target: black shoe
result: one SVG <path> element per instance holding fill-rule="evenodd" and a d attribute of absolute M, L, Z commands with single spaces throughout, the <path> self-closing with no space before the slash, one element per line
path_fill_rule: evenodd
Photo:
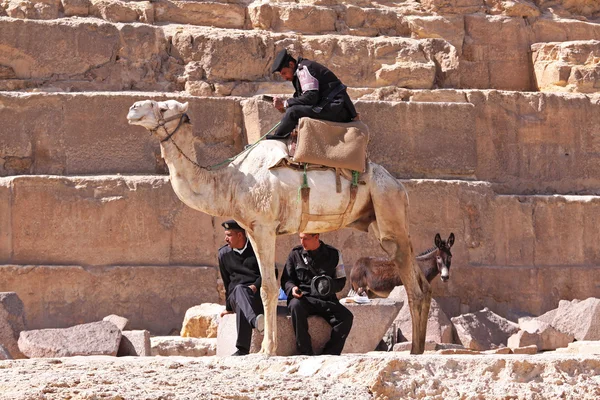
<path fill-rule="evenodd" d="M 248 352 L 244 351 L 238 349 L 235 353 L 232 354 L 232 356 L 244 356 L 249 354 Z"/>

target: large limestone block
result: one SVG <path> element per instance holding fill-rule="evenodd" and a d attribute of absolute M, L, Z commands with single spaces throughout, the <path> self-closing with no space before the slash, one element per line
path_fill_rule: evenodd
<path fill-rule="evenodd" d="M 527 91 L 533 89 L 530 73 L 529 42 L 527 23 L 523 18 L 514 18 L 494 16 L 485 16 L 477 14 L 465 16 L 465 38 L 460 65 L 461 73 L 461 87 L 470 88 L 488 88 L 495 89 Z"/>
<path fill-rule="evenodd" d="M 345 306 L 354 314 L 353 325 L 344 347 L 343 353 L 365 353 L 374 350 L 389 327 L 394 317 L 401 307 L 402 303 L 385 299 L 377 299 L 366 305 L 349 304 Z M 292 326 L 291 318 L 287 314 L 287 307 L 278 305 L 277 316 L 277 337 L 278 345 L 276 355 L 287 356 L 296 354 L 295 336 Z M 235 343 L 237 336 L 235 314 L 228 314 L 223 317 L 219 324 L 217 340 L 217 356 L 229 356 L 236 351 Z M 330 337 L 331 327 L 323 318 L 312 315 L 309 319 L 309 331 L 315 353 L 319 354 Z M 253 329 L 250 353 L 255 353 L 260 350 L 263 336 Z"/>
<path fill-rule="evenodd" d="M 116 356 L 122 336 L 121 332 L 113 323 L 106 321 L 100 321 L 87 324 L 77 325 L 69 328 L 59 329 L 50 329 L 23 331 L 20 336 L 18 342 L 19 348 L 28 358 L 46 358 L 61 357 L 101 355 Z"/>
<path fill-rule="evenodd" d="M 554 43 L 537 43 L 532 45 L 532 56 L 537 86 L 542 91 L 594 93 L 600 91 L 600 40 L 580 41 Z"/>
<path fill-rule="evenodd" d="M 543 10 L 546 10 L 561 16 L 567 17 L 574 16 L 580 16 L 597 17 L 600 13 L 600 4 L 594 0 L 535 0 Z"/>
<path fill-rule="evenodd" d="M 484 3 L 487 7 L 489 14 L 500 14 L 512 17 L 534 18 L 539 16 L 541 12 L 538 7 L 534 4 L 534 0 L 530 1 L 526 0 L 484 0 Z"/>
<path fill-rule="evenodd" d="M 474 129 L 477 133 L 477 164 L 476 175 L 478 179 L 495 183 L 500 193 L 537 193 L 544 194 L 567 193 L 594 194 L 599 183 L 596 172 L 600 164 L 596 153 L 600 147 L 598 139 L 600 120 L 600 104 L 583 95 L 515 93 L 492 91 L 471 91 L 466 95 L 477 111 Z"/>
<path fill-rule="evenodd" d="M 132 331 L 121 331 L 122 335 L 117 355 L 118 357 L 127 356 L 151 356 L 151 349 L 150 332 L 146 330 L 136 330 Z"/>
<path fill-rule="evenodd" d="M 338 22 L 338 31 L 360 36 L 380 36 L 384 35 L 393 36 L 408 36 L 410 31 L 407 23 L 402 18 L 402 13 L 399 9 L 373 8 L 368 8 L 349 5 L 345 9 L 345 15 L 342 11 L 342 20 L 345 25 Z"/>
<path fill-rule="evenodd" d="M 115 22 L 121 22 L 125 23 L 138 21 L 152 24 L 154 21 L 154 10 L 150 1 L 136 1 L 132 2 L 128 1 L 112 0 L 90 0 L 90 6 L 89 11 L 90 15 L 101 18 L 108 21 Z"/>
<path fill-rule="evenodd" d="M 27 324 L 29 329 L 37 329 L 55 327 L 67 327 L 88 322 L 98 321 L 108 314 L 116 313 L 129 319 L 129 329 L 146 329 L 155 334 L 167 334 L 174 329 L 179 330 L 186 310 L 196 304 L 204 302 L 215 302 L 219 299 L 216 286 L 217 272 L 214 268 L 207 267 L 155 266 L 121 266 L 99 267 L 57 266 L 25 266 L 3 265 L 0 269 L 0 290 L 14 290 L 20 293 L 27 313 Z"/>
<path fill-rule="evenodd" d="M 12 262 L 20 264 L 67 264 L 116 265 L 131 264 L 135 265 L 214 264 L 216 251 L 222 242 L 221 234 L 214 230 L 212 218 L 188 207 L 175 196 L 167 177 L 151 177 L 133 176 L 116 178 L 98 176 L 94 177 L 12 177 L 13 202 L 12 219 L 21 221 L 12 228 Z"/>
<path fill-rule="evenodd" d="M 268 68 L 278 50 L 284 47 L 289 48 L 295 56 L 302 56 L 328 66 L 348 86 L 378 86 L 383 84 L 419 88 L 433 88 L 436 68 L 433 58 L 446 57 L 453 60 L 458 60 L 458 56 L 453 52 L 453 47 L 445 49 L 441 45 L 433 46 L 432 41 L 444 41 L 440 39 L 428 39 L 420 40 L 397 37 L 379 37 L 375 38 L 355 37 L 345 35 L 285 36 L 276 33 L 270 34 L 259 31 L 229 31 L 226 35 L 219 30 L 195 27 L 180 31 L 175 27 L 165 27 L 165 32 L 173 45 L 172 55 L 182 59 L 184 63 L 198 62 L 203 73 L 201 78 L 209 82 L 216 82 L 242 80 L 256 81 L 271 78 Z M 243 66 L 237 61 L 244 58 Z M 271 47 L 273 51 L 267 51 Z"/>
<path fill-rule="evenodd" d="M 478 12 L 483 10 L 483 0 L 422 0 L 421 3 L 426 10 L 435 12 L 441 14 L 469 14 Z"/>
<path fill-rule="evenodd" d="M 252 25 L 256 29 L 270 30 L 276 32 L 284 32 L 289 31 L 300 32 L 306 34 L 320 34 L 336 31 L 337 14 L 335 10 L 327 7 L 323 7 L 291 4 L 281 5 L 263 2 L 256 2 L 249 5 L 248 12 Z"/>
<path fill-rule="evenodd" d="M 427 325 L 426 338 L 426 342 L 437 343 L 453 343 L 452 324 L 440 306 L 436 299 L 431 299 L 430 307 Z M 402 286 L 395 288 L 388 298 L 402 301 L 404 305 L 392 323 L 392 328 L 396 330 L 394 333 L 398 342 L 412 342 L 412 320 L 405 288 Z"/>
<path fill-rule="evenodd" d="M 60 9 L 61 1 L 57 0 L 6 0 L 0 5 L 0 9 L 4 8 L 6 13 L 9 17 L 25 19 L 53 19 L 58 18 Z"/>
<path fill-rule="evenodd" d="M 212 356 L 216 355 L 217 343 L 217 338 L 195 338 L 171 336 L 158 336 L 151 338 L 151 348 L 152 356 L 184 356 L 193 357 Z"/>
<path fill-rule="evenodd" d="M 129 320 L 128 319 L 117 315 L 112 314 L 103 318 L 103 321 L 107 321 L 112 323 L 116 326 L 123 332 L 129 322 Z"/>
<path fill-rule="evenodd" d="M 26 330 L 24 308 L 23 303 L 16 292 L 0 292 L 0 344 L 8 353 L 11 359 L 25 358 L 24 354 L 19 350 L 18 341 L 20 332 Z"/>
<path fill-rule="evenodd" d="M 96 20 L 75 19 L 59 19 L 51 21 L 16 20 L 5 18 L 0 21 L 0 36 L 2 40 L 3 51 L 0 55 L 0 65 L 11 67 L 17 78 L 28 81 L 35 87 L 44 87 L 69 91 L 73 89 L 80 90 L 172 90 L 178 87 L 165 79 L 164 73 L 176 74 L 179 67 L 176 62 L 171 63 L 167 52 L 167 44 L 162 29 L 143 24 L 133 25 L 118 25 Z M 48 37 L 54 38 L 51 42 L 46 41 Z"/>
<path fill-rule="evenodd" d="M 218 304 L 210 303 L 206 303 L 190 308 L 186 312 L 181 333 L 181 337 L 210 338 L 217 338 L 217 333 L 218 325 L 220 317 L 220 313 L 225 310 L 225 306 Z"/>
<path fill-rule="evenodd" d="M 240 29 L 244 28 L 246 8 L 242 5 L 231 2 L 226 2 L 180 1 L 162 0 L 154 3 L 154 21 L 159 22 L 178 23 L 195 25 L 212 26 L 221 28 Z"/>
<path fill-rule="evenodd" d="M 147 99 L 159 101 L 167 99 L 164 95 L 100 94 L 13 94 L 0 95 L 0 117 L 4 122 L 3 126 L 10 135 L 0 135 L 0 158 L 5 160 L 4 164 L 0 161 L 0 175 L 27 174 L 43 174 L 64 175 L 123 173 L 166 173 L 167 169 L 161 156 L 159 142 L 144 129 L 127 124 L 126 116 L 129 108 L 134 102 Z M 243 147 L 241 106 L 233 99 L 182 98 L 169 96 L 183 102 L 189 102 L 188 114 L 193 124 L 193 133 L 196 140 L 197 162 L 203 165 L 213 165 L 238 153 Z"/>
<path fill-rule="evenodd" d="M 519 330 L 518 325 L 499 316 L 488 309 L 484 309 L 475 313 L 471 313 L 452 318 L 451 320 L 455 327 L 460 342 L 467 348 L 480 351 L 501 347 L 506 345 L 508 338 Z"/>
<path fill-rule="evenodd" d="M 539 337 L 539 341 L 531 344 L 536 344 L 539 350 L 553 350 L 566 347 L 574 340 L 574 335 L 563 333 L 553 327 L 548 323 L 542 321 L 537 318 L 530 318 L 532 319 L 519 320 L 519 326 L 522 330 L 532 334 L 537 334 Z M 523 347 L 521 346 L 513 346 L 516 347 Z"/>
<path fill-rule="evenodd" d="M 415 38 L 437 38 L 444 39 L 457 49 L 459 55 L 462 51 L 462 48 L 465 35 L 464 17 L 455 15 L 434 16 L 422 15 L 412 15 L 406 17 L 411 32 L 411 36 Z"/>
<path fill-rule="evenodd" d="M 577 300 L 570 302 L 565 301 L 560 303 L 557 311 L 551 323 L 551 326 L 562 332 L 573 335 L 575 339 L 579 341 L 586 340 L 600 340 L 600 299 L 591 297 L 583 301 Z"/>

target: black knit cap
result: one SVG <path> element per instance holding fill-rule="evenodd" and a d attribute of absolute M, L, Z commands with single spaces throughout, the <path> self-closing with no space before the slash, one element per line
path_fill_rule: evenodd
<path fill-rule="evenodd" d="M 234 220 L 228 220 L 220 224 L 227 230 L 237 230 L 244 231 L 244 229 Z"/>
<path fill-rule="evenodd" d="M 271 73 L 280 72 L 282 68 L 286 67 L 289 65 L 289 61 L 295 61 L 295 59 L 290 55 L 288 53 L 286 49 L 281 49 L 276 56 L 271 68 Z"/>

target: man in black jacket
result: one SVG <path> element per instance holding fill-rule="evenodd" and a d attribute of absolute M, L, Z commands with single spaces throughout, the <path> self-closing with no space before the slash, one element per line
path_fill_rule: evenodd
<path fill-rule="evenodd" d="M 341 255 L 337 249 L 320 241 L 318 234 L 300 233 L 301 246 L 294 247 L 289 255 L 282 275 L 281 284 L 288 298 L 288 305 L 296 338 L 297 351 L 304 355 L 314 355 L 308 328 L 308 315 L 318 315 L 324 318 L 332 327 L 331 336 L 324 349 L 323 354 L 340 355 L 352 326 L 353 314 L 345 307 L 341 305 L 335 294 L 343 289 L 346 282 L 346 276 Z"/>
<path fill-rule="evenodd" d="M 262 334 L 264 327 L 263 304 L 260 296 L 261 276 L 257 260 L 251 244 L 247 238 L 244 230 L 232 219 L 221 224 L 225 229 L 225 241 L 228 243 L 219 249 L 218 259 L 221 277 L 223 281 L 226 293 L 226 310 L 221 313 L 221 317 L 227 314 L 236 313 L 237 339 L 236 343 L 237 351 L 232 355 L 240 356 L 249 354 L 252 334 L 252 329 L 256 328 Z"/>
<path fill-rule="evenodd" d="M 349 122 L 356 118 L 357 114 L 353 104 L 347 93 L 346 88 L 333 72 L 326 67 L 316 62 L 300 57 L 296 60 L 284 49 L 277 54 L 271 69 L 272 73 L 279 72 L 284 79 L 292 82 L 295 89 L 294 97 L 286 100 L 279 97 L 273 98 L 273 106 L 285 114 L 277 130 L 271 135 L 267 136 L 267 139 L 286 139 L 295 128 L 300 118 L 305 117 L 336 122 Z"/>

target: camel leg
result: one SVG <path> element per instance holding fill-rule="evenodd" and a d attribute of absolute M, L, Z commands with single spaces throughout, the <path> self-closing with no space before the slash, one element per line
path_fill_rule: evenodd
<path fill-rule="evenodd" d="M 415 261 L 408 228 L 408 198 L 404 188 L 386 171 L 382 167 L 373 170 L 371 193 L 376 219 L 376 223 L 372 232 L 377 233 L 381 245 L 395 265 L 406 290 L 412 321 L 412 343 L 411 354 L 422 354 L 424 351 L 427 323 L 431 299 L 431 288 L 425 277 Z"/>
<path fill-rule="evenodd" d="M 265 325 L 263 341 L 260 353 L 268 355 L 275 355 L 277 348 L 277 314 L 276 314 L 279 291 L 279 285 L 275 273 L 275 247 L 276 243 L 275 228 L 268 226 L 260 226 L 253 229 L 249 234 L 249 238 L 254 249 L 257 258 L 262 279 L 261 296 L 265 312 Z"/>

